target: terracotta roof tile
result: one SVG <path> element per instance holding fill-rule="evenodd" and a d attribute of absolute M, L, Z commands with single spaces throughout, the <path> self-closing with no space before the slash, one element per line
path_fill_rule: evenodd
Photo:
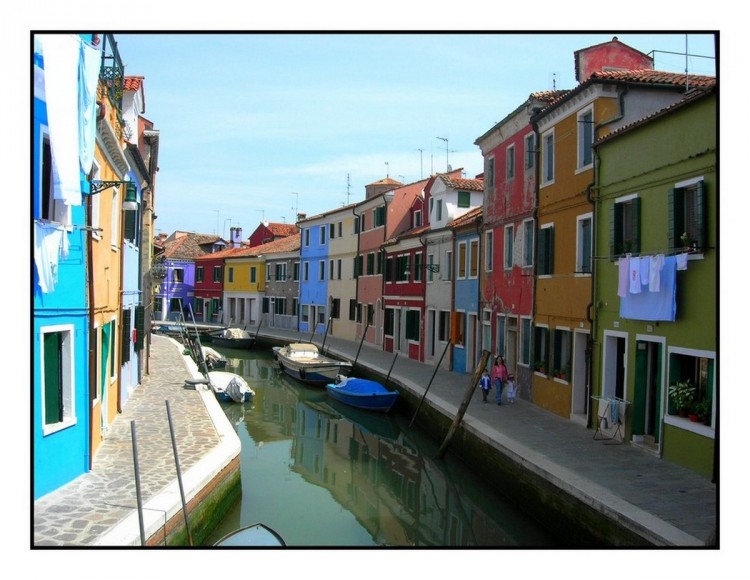
<path fill-rule="evenodd" d="M 295 224 L 277 223 L 267 223 L 267 229 L 275 236 L 282 236 L 284 237 L 292 235 L 299 232 L 299 228 Z"/>
<path fill-rule="evenodd" d="M 482 217 L 483 208 L 480 206 L 454 219 L 449 223 L 449 227 L 454 228 L 458 228 L 466 226 L 471 224 L 475 221 Z"/>
<path fill-rule="evenodd" d="M 172 238 L 164 242 L 164 256 L 169 259 L 186 260 L 193 260 L 206 254 L 211 253 L 211 246 L 218 241 L 223 241 L 221 237 L 214 235 L 207 235 L 201 234 L 188 233 Z"/>
<path fill-rule="evenodd" d="M 145 77 L 141 76 L 125 76 L 123 86 L 124 90 L 129 91 L 136 91 L 140 89 Z"/>
<path fill-rule="evenodd" d="M 439 174 L 438 177 L 444 182 L 446 186 L 456 189 L 476 191 L 484 191 L 484 184 L 482 179 L 470 179 L 451 177 L 445 174 Z"/>
<path fill-rule="evenodd" d="M 608 80 L 638 83 L 659 84 L 675 86 L 683 86 L 708 88 L 716 85 L 716 78 L 712 76 L 696 75 L 686 75 L 683 73 L 677 73 L 653 70 L 649 69 L 643 69 L 639 70 L 628 70 L 600 71 L 592 73 L 591 77 L 584 84 L 588 83 L 595 79 L 602 80 Z"/>

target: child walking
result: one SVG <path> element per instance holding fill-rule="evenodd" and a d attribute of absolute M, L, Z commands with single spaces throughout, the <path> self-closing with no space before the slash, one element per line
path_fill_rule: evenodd
<path fill-rule="evenodd" d="M 507 384 L 507 399 L 508 403 L 513 404 L 515 400 L 517 389 L 515 382 L 514 375 L 509 374 Z"/>
<path fill-rule="evenodd" d="M 483 403 L 487 403 L 487 397 L 489 393 L 491 386 L 491 381 L 487 370 L 484 370 L 482 375 L 480 379 L 480 386 L 482 394 L 483 399 Z"/>

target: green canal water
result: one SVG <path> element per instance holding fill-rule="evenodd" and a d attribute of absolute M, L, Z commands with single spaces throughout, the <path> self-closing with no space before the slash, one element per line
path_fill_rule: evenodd
<path fill-rule="evenodd" d="M 398 405 L 387 414 L 358 411 L 329 399 L 324 388 L 306 386 L 282 374 L 268 348 L 247 351 L 223 350 L 229 361 L 226 370 L 244 376 L 256 393 L 251 402 L 221 404 L 241 440 L 241 498 L 204 544 L 211 545 L 232 531 L 259 522 L 274 529 L 289 546 L 304 547 L 555 547 L 560 543 L 515 505 L 455 458 L 436 459 L 438 445 L 409 424 L 410 419 L 399 414 Z"/>

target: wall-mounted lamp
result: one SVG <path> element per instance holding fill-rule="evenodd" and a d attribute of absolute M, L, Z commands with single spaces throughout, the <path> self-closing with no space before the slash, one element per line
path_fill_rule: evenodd
<path fill-rule="evenodd" d="M 167 274 L 167 267 L 165 261 L 162 259 L 157 259 L 152 263 L 151 270 L 151 275 L 152 279 L 158 280 L 162 280 L 166 278 Z"/>
<path fill-rule="evenodd" d="M 123 210 L 133 211 L 138 209 L 137 192 L 135 184 L 129 181 L 92 181 L 90 185 L 90 193 L 93 195 L 97 194 L 111 187 L 115 187 L 121 185 L 125 185 L 125 197 L 122 206 Z"/>

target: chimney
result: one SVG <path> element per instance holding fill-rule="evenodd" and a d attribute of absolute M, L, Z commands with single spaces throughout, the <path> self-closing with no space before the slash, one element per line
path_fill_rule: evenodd
<path fill-rule="evenodd" d="M 298 213 L 297 216 L 297 222 L 302 221 L 306 219 L 306 213 Z"/>
<path fill-rule="evenodd" d="M 242 241 L 242 229 L 238 227 L 230 227 L 230 246 L 233 248 L 237 248 L 241 247 Z"/>

